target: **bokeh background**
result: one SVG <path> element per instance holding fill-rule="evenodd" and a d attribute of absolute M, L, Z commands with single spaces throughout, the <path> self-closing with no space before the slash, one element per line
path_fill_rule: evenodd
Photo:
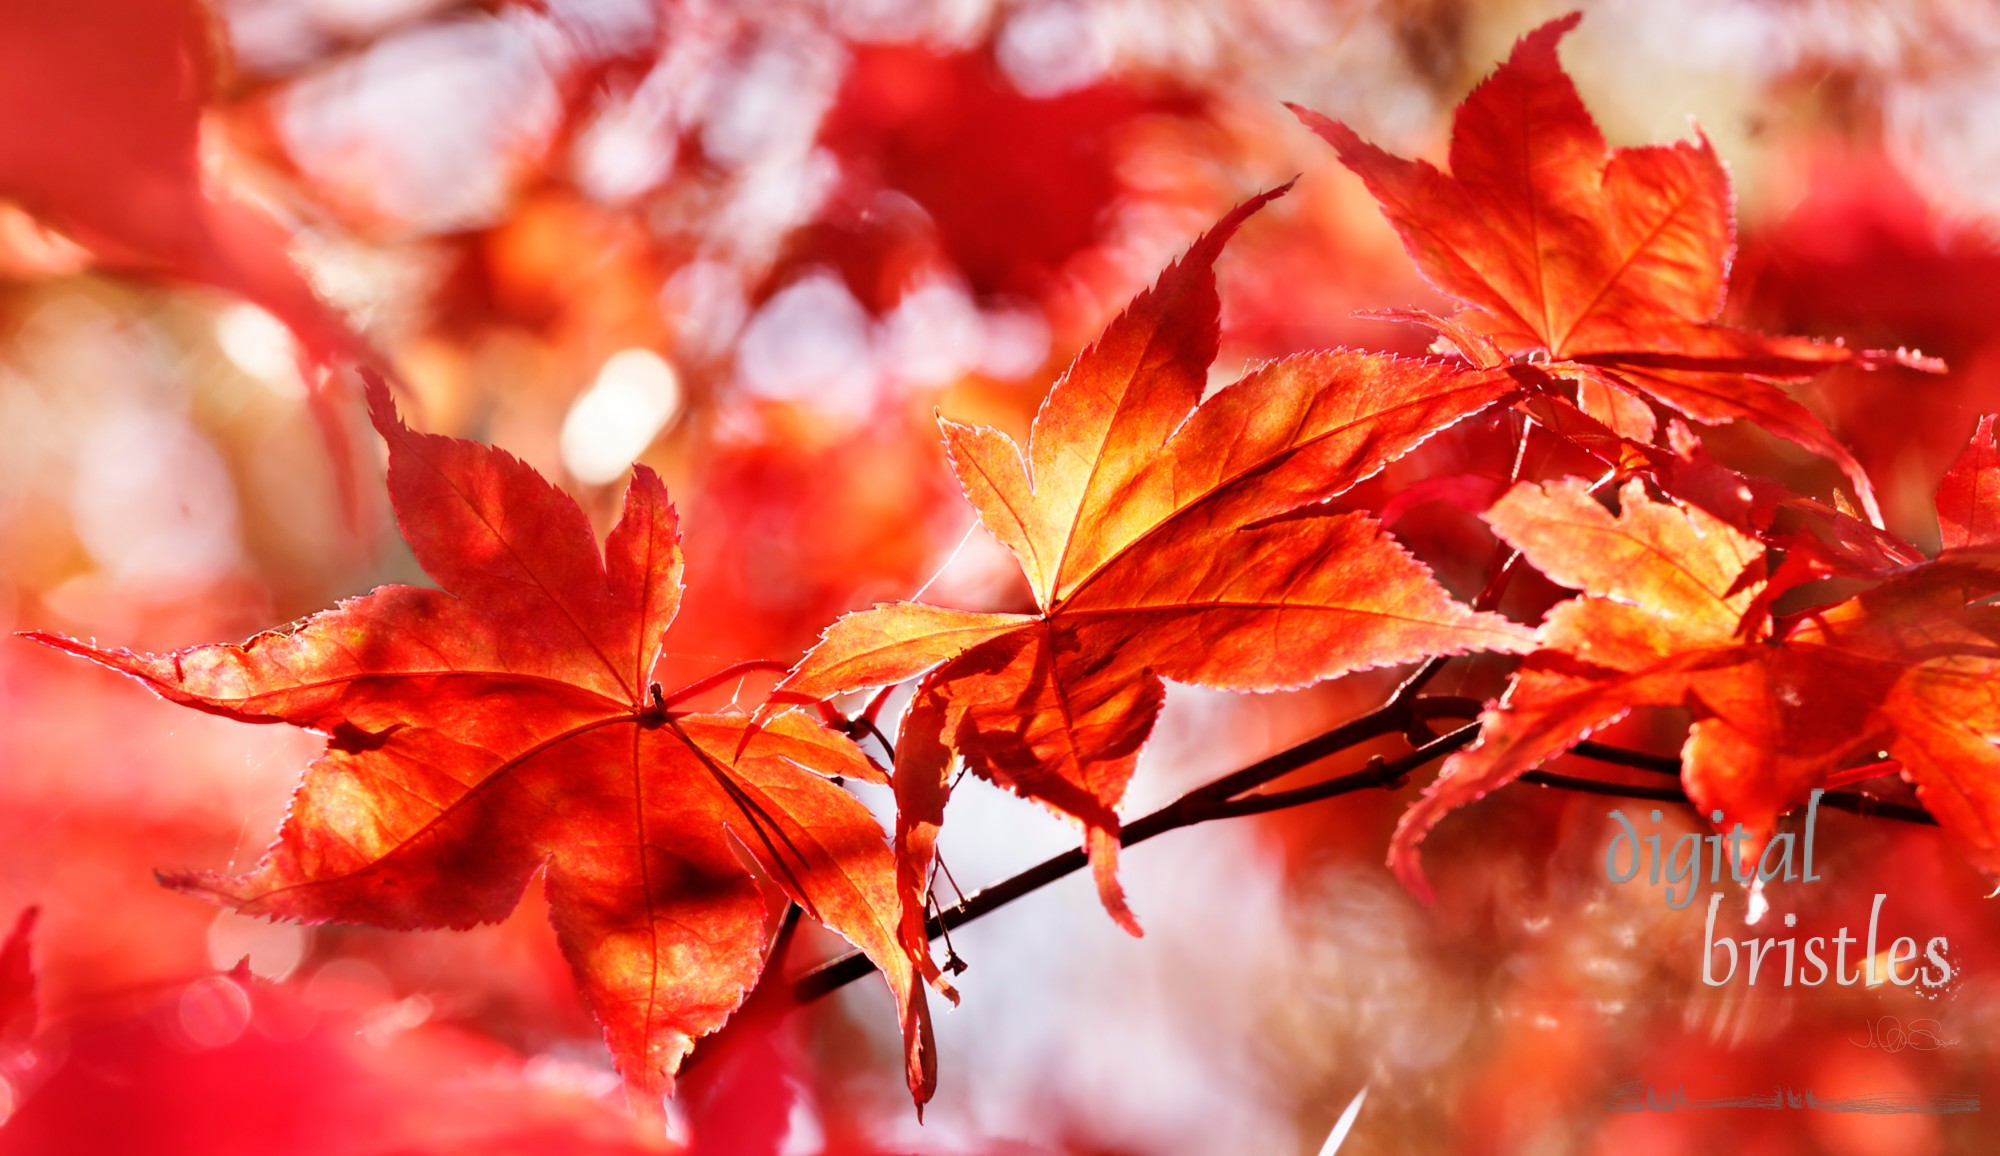
<path fill-rule="evenodd" d="M 1026 590 L 949 483 L 933 413 L 1022 433 L 1059 368 L 1196 233 L 1243 196 L 1300 175 L 1223 258 L 1223 382 L 1252 360 L 1337 344 L 1417 353 L 1427 336 L 1354 311 L 1442 303 L 1417 278 L 1363 190 L 1281 104 L 1311 105 L 1396 151 L 1441 158 L 1453 105 L 1523 31 L 1572 5 L 1521 0 L 491 0 L 8 0 L 0 6 L 0 623 L 152 649 L 249 636 L 386 581 L 423 581 L 394 535 L 350 381 L 314 366 L 367 347 L 396 372 L 417 425 L 503 445 L 561 484 L 603 525 L 631 461 L 663 472 L 685 516 L 690 591 L 671 655 L 688 681 L 744 658 L 792 659 L 841 611 L 924 589 L 953 605 L 1013 607 Z M 1982 881 L 1931 831 L 1825 815 L 1815 884 L 1770 893 L 1813 934 L 1862 923 L 1880 891 L 1889 935 L 1948 936 L 1963 979 L 1929 1002 L 1904 989 L 1703 987 L 1700 912 L 1603 879 L 1609 801 L 1516 787 L 1457 814 L 1426 847 L 1444 902 L 1420 909 L 1380 867 L 1402 796 L 1382 793 L 1165 836 L 1124 859 L 1144 941 L 1120 934 L 1073 879 L 957 933 L 965 1005 L 940 1017 L 941 1087 L 920 1128 L 902 1090 L 887 996 L 861 984 L 690 1070 L 669 1142 L 714 1152 L 1312 1153 L 1357 1091 L 1369 1093 L 1343 1153 L 1985 1152 L 2000 1133 L 2000 939 Z M 151 869 L 245 867 L 270 839 L 315 739 L 172 709 L 117 678 L 18 641 L 0 642 L 0 919 L 35 903 L 44 1022 L 31 1048 L 0 1056 L 0 1153 L 629 1152 L 657 1147 L 626 1118 L 606 1053 L 572 992 L 535 889 L 500 927 L 416 934 L 262 924 L 159 890 Z M 1851 444 L 1881 486 L 1893 529 L 1934 546 L 1930 491 L 1980 413 L 1999 409 L 2000 10 L 1981 0 L 1603 0 L 1564 44 L 1564 59 L 1614 144 L 1708 134 L 1735 177 L 1740 228 L 1730 312 L 1745 323 L 1941 354 L 1952 375 L 1833 374 L 1800 393 Z M 1174 687 L 1127 814 L 1367 708 L 1394 682 L 1390 671 L 1288 695 L 1237 698 Z M 1492 544 L 1462 495 L 1488 493 L 1508 464 L 1496 425 L 1472 422 L 1359 492 L 1463 595 L 1479 583 Z M 1070 828 L 973 782 L 953 802 L 943 855 L 968 890 L 1073 844 Z M 1612 1113 L 1606 1103 L 1626 1080 L 1695 1095 L 1980 1095 L 1984 1112 L 1863 1116 L 1795 1111 Z M 1832 469 L 1754 431 L 1719 432 L 1717 452 L 1825 495 Z M 1935 1017 L 1951 1047 L 1896 1052 L 1853 1046 L 1878 1016 Z M 1634 723 L 1624 739 L 1672 750 L 1672 718 Z M 1508 609 L 1531 620 L 1554 592 L 1524 580 Z M 806 934 L 786 965 L 798 969 L 840 945 Z M 1445 684 L 1490 693 L 1495 673 L 1470 663 Z M 253 983 L 221 976 L 247 954 Z"/>

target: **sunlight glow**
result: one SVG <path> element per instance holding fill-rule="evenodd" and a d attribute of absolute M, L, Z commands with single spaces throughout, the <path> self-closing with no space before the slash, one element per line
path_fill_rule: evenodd
<path fill-rule="evenodd" d="M 188 1041 L 199 1048 L 220 1048 L 235 1042 L 249 1026 L 253 1011 L 249 996 L 239 984 L 230 978 L 214 976 L 197 980 L 184 988 L 179 999 L 178 1014 L 179 1026 Z"/>
<path fill-rule="evenodd" d="M 296 343 L 289 329 L 273 315 L 254 305 L 243 303 L 224 309 L 216 318 L 215 335 L 218 345 L 232 364 L 281 395 L 303 397 L 306 391 L 298 372 Z"/>
<path fill-rule="evenodd" d="M 136 405 L 107 415 L 87 431 L 79 457 L 92 467 L 77 474 L 70 506 L 78 538 L 98 565 L 122 581 L 194 584 L 214 580 L 234 567 L 240 559 L 238 515 L 234 486 L 227 468 L 213 444 L 178 413 Z"/>
<path fill-rule="evenodd" d="M 207 935 L 209 962 L 219 970 L 229 970 L 245 959 L 252 975 L 273 982 L 281 982 L 290 976 L 302 960 L 309 942 L 310 929 L 297 924 L 273 922 L 223 910 L 210 925 Z"/>
<path fill-rule="evenodd" d="M 630 466 L 677 413 L 682 400 L 679 376 L 670 364 L 651 350 L 627 349 L 606 360 L 594 383 L 572 404 L 560 432 L 560 452 L 564 466 L 577 480 L 589 484 L 606 484 L 616 479 Z"/>

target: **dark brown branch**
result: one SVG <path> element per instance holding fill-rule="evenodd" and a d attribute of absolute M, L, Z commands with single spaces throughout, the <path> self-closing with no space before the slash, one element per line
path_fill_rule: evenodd
<path fill-rule="evenodd" d="M 1677 757 L 1628 750 L 1585 739 L 1575 744 L 1567 753 L 1600 762 L 1663 774 L 1679 775 L 1681 767 Z M 1484 711 L 1484 704 L 1477 700 L 1463 697 L 1436 695 L 1416 700 L 1412 705 L 1423 718 L 1452 718 L 1475 719 Z"/>
<path fill-rule="evenodd" d="M 1389 704 L 1189 792 L 1172 803 L 1127 826 L 1126 830 L 1141 828 L 1155 834 L 1154 825 L 1167 822 L 1171 815 L 1197 810 L 1238 796 L 1329 756 L 1377 738 L 1403 732 L 1412 713 L 1404 702 L 1392 700 Z M 1159 831 L 1186 824 L 1184 819 L 1167 826 L 1158 826 Z"/>
<path fill-rule="evenodd" d="M 1220 803 L 1203 819 L 1240 817 L 1291 808 L 1373 787 L 1399 788 L 1408 774 L 1433 759 L 1470 744 L 1477 737 L 1478 725 L 1470 724 L 1438 737 L 1395 760 L 1377 761 L 1366 769 L 1312 785 L 1284 791 L 1254 793 Z"/>
<path fill-rule="evenodd" d="M 1605 763 L 1664 774 L 1679 775 L 1681 768 L 1680 761 L 1677 757 L 1656 755 L 1622 749 L 1591 741 L 1585 740 L 1572 747 L 1569 753 Z"/>
<path fill-rule="evenodd" d="M 1879 799 L 1859 792 L 1827 792 L 1821 796 L 1819 805 L 1865 817 L 1880 818 L 1925 825 L 1938 826 L 1937 819 L 1921 807 Z"/>
<path fill-rule="evenodd" d="M 1646 786 L 1589 779 L 1533 769 L 1521 775 L 1519 780 L 1554 788 L 1585 793 L 1690 804 L 1688 796 L 1680 788 Z"/>

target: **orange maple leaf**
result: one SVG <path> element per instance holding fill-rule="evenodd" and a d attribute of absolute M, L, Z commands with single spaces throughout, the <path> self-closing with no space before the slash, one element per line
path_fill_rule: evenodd
<path fill-rule="evenodd" d="M 768 907 L 742 853 L 810 916 L 848 938 L 880 966 L 900 1006 L 910 1088 L 920 1106 L 935 1084 L 928 1009 L 909 956 L 898 947 L 894 866 L 881 828 L 865 807 L 826 776 L 884 777 L 848 740 L 797 714 L 747 735 L 748 715 L 679 713 L 653 680 L 682 589 L 678 519 L 656 474 L 636 466 L 620 519 L 600 550 L 579 506 L 517 459 L 485 445 L 408 430 L 379 380 L 370 380 L 371 415 L 389 447 L 389 489 L 404 537 L 441 590 L 391 585 L 250 641 L 147 656 L 39 633 L 30 637 L 136 677 L 162 698 L 242 721 L 299 725 L 329 736 L 327 752 L 307 770 L 277 841 L 249 874 L 167 876 L 166 884 L 255 915 L 309 922 L 355 922 L 396 929 L 471 926 L 504 918 L 541 868 L 560 945 L 606 1037 L 635 1106 L 653 1112 L 695 1039 L 716 1030 L 745 998 L 766 962 Z"/>
<path fill-rule="evenodd" d="M 1706 137 L 1662 146 L 1610 149 L 1557 60 L 1557 43 L 1581 18 L 1574 12 L 1521 37 L 1509 58 L 1461 103 L 1453 123 L 1448 172 L 1383 152 L 1342 123 L 1293 105 L 1300 119 L 1334 146 L 1342 162 L 1363 179 L 1428 282 L 1468 306 L 1437 328 L 1458 351 L 1479 365 L 1517 356 L 1547 357 L 1553 378 L 1573 381 L 1584 412 L 1623 435 L 1650 442 L 1657 426 L 1646 397 L 1705 425 L 1744 419 L 1834 461 L 1845 473 L 1870 521 L 1882 524 L 1872 486 L 1858 462 L 1812 413 L 1777 386 L 1843 364 L 1872 368 L 1894 363 L 1938 372 L 1942 364 L 1911 353 L 1863 351 L 1800 337 L 1766 335 L 1714 323 L 1725 297 L 1734 241 L 1729 180 Z"/>
<path fill-rule="evenodd" d="M 1933 815 L 1983 870 L 2000 869 L 2000 607 L 1972 603 L 2000 587 L 1992 572 L 1995 529 L 1990 497 L 2000 489 L 1989 418 L 1939 490 L 1947 548 L 1934 560 L 1904 568 L 1881 585 L 1838 604 L 1782 618 L 1769 615 L 1763 546 L 1696 506 L 1653 501 L 1636 478 L 1625 485 L 1615 517 L 1576 479 L 1513 488 L 1486 516 L 1496 533 L 1556 583 L 1584 592 L 1550 611 L 1502 700 L 1482 713 L 1479 743 L 1452 756 L 1426 794 L 1404 814 L 1391 843 L 1390 863 L 1411 891 L 1429 898 L 1416 847 L 1441 816 L 1560 754 L 1637 706 L 1686 707 L 1695 719 L 1681 753 L 1683 785 L 1699 811 L 1743 824 L 1756 856 L 1781 815 L 1804 801 L 1859 753 L 1885 749 Z"/>
<path fill-rule="evenodd" d="M 1164 698 L 1164 679 L 1249 692 L 1294 687 L 1356 669 L 1475 650 L 1519 650 L 1526 628 L 1458 603 L 1368 515 L 1321 506 L 1443 428 L 1517 391 L 1507 375 L 1343 351 L 1298 356 L 1265 365 L 1203 402 L 1207 368 L 1216 353 L 1219 308 L 1211 265 L 1233 230 L 1281 189 L 1240 205 L 1131 305 L 1055 384 L 1034 422 L 1025 457 L 1004 433 L 943 421 L 952 468 L 983 523 L 1019 560 L 1038 605 L 1035 614 L 978 613 L 911 602 L 884 604 L 840 618 L 773 694 L 773 701 L 806 701 L 907 679 L 927 671 L 900 729 L 896 763 L 897 849 L 908 951 L 924 953 L 923 907 L 953 751 L 977 774 L 1082 823 L 1101 900 L 1121 925 L 1139 933 L 1116 879 L 1120 801 Z"/>

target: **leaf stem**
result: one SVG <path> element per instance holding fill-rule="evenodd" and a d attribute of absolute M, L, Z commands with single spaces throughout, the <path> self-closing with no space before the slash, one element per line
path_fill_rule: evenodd
<path fill-rule="evenodd" d="M 761 659 L 750 659 L 733 664 L 664 696 L 664 707 L 669 708 L 747 674 L 761 671 L 784 672 L 790 670 L 790 664 L 775 660 Z"/>
<path fill-rule="evenodd" d="M 872 725 L 876 723 L 889 697 L 897 688 L 897 684 L 890 684 L 881 688 L 868 702 L 859 719 Z"/>

